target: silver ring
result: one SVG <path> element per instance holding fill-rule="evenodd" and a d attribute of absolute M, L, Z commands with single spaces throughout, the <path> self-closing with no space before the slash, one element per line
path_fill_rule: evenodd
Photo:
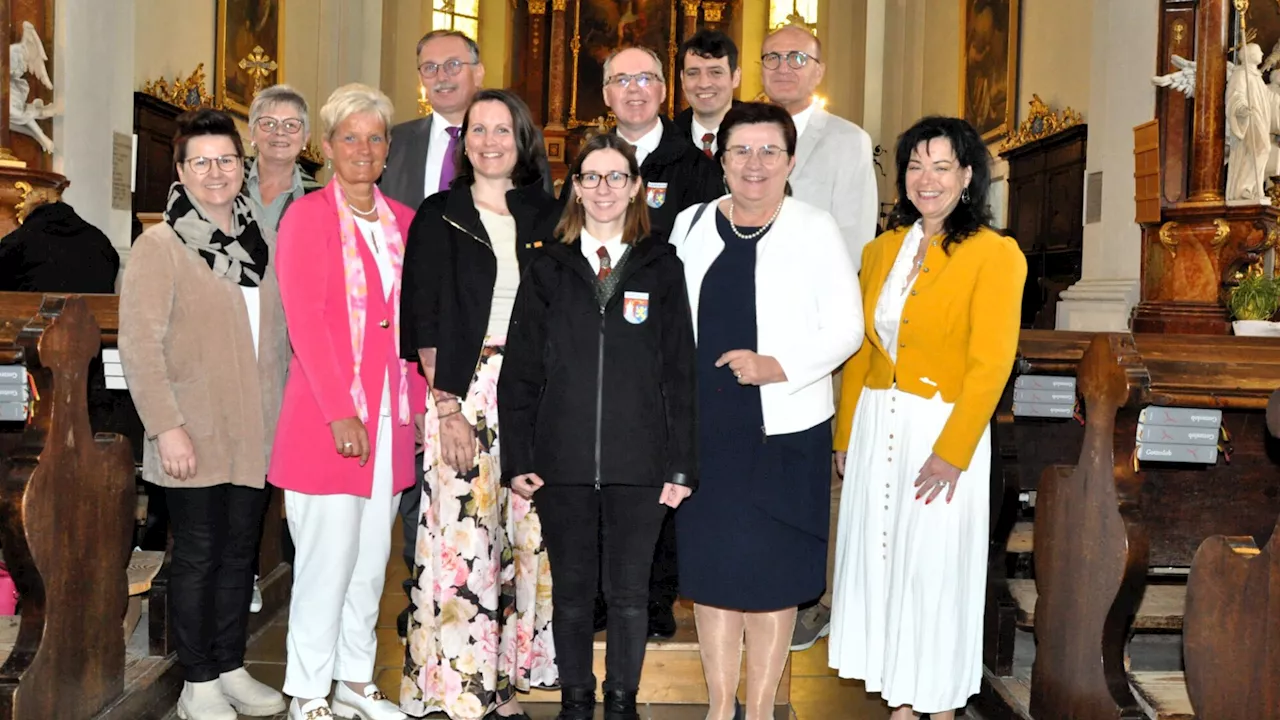
<path fill-rule="evenodd" d="M 742 377 L 742 373 L 739 371 L 735 371 L 735 377 L 740 379 Z"/>
<path fill-rule="evenodd" d="M 349 442 L 344 443 L 344 445 L 345 448 L 349 448 L 353 446 L 353 443 Z"/>

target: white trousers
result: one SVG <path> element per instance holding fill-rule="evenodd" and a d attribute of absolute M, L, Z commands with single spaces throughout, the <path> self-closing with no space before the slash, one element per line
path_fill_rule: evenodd
<path fill-rule="evenodd" d="M 391 543 L 391 534 L 399 498 L 393 494 L 392 446 L 393 418 L 381 415 L 377 433 L 371 498 L 350 495 L 315 495 L 285 490 L 287 519 L 296 548 L 287 642 L 287 662 L 283 693 L 294 698 L 313 699 L 329 696 L 334 680 L 357 683 L 373 681 L 376 647 L 375 631 Z"/>

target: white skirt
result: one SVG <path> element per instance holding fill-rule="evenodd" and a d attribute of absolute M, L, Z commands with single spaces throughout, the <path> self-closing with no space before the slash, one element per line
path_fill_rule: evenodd
<path fill-rule="evenodd" d="M 945 491 L 930 504 L 916 498 L 915 482 L 953 408 L 938 395 L 928 400 L 896 389 L 882 390 L 864 388 L 855 413 L 838 525 L 828 663 L 843 677 L 863 680 L 869 692 L 879 692 L 890 707 L 911 706 L 916 713 L 936 713 L 961 708 L 980 689 L 983 617 L 989 526 L 990 429 L 983 434 L 967 471 L 961 473 L 951 504 L 945 502 Z"/>

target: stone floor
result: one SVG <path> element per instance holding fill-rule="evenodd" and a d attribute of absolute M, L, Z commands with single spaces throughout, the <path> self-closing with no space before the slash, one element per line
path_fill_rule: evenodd
<path fill-rule="evenodd" d="M 823 639 L 810 649 L 793 655 L 792 696 L 790 716 L 781 707 L 776 720 L 884 720 L 890 713 L 877 696 L 868 696 L 860 682 L 839 679 L 826 667 L 827 641 Z M 404 657 L 404 648 L 396 634 L 395 620 L 405 601 L 401 583 L 407 572 L 400 555 L 400 533 L 398 527 L 394 535 L 396 542 L 391 554 L 377 631 L 378 647 L 376 658 L 375 681 L 388 697 L 397 698 Z M 250 641 L 246 657 L 246 668 L 258 679 L 280 689 L 284 680 L 285 646 L 287 617 L 283 614 Z M 641 716 L 645 720 L 704 720 L 706 707 L 686 705 L 653 705 L 643 709 Z M 532 720 L 554 720 L 558 706 L 526 704 L 526 709 Z M 447 720 L 442 714 L 431 719 Z"/>

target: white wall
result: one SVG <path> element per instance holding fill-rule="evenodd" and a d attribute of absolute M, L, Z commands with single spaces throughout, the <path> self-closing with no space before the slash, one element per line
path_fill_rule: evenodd
<path fill-rule="evenodd" d="M 130 243 L 131 211 L 111 209 L 113 132 L 132 135 L 135 0 L 57 0 L 55 8 L 55 31 L 53 41 L 55 101 L 62 105 L 62 112 L 53 122 L 53 138 L 58 148 L 53 169 L 69 178 L 70 185 L 63 197 L 86 220 L 103 231 L 126 259 Z"/>

